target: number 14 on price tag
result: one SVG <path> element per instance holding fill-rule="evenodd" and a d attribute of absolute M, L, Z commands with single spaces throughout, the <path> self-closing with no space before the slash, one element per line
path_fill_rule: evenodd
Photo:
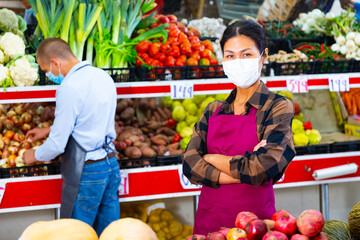
<path fill-rule="evenodd" d="M 298 76 L 300 77 L 294 77 L 287 79 L 287 87 L 289 90 L 290 91 L 294 93 L 307 93 L 308 91 L 308 81 L 307 77 L 303 76 Z"/>
<path fill-rule="evenodd" d="M 194 87 L 193 83 L 184 82 L 180 82 L 180 81 L 178 82 L 172 82 L 171 85 L 171 99 L 182 99 L 193 98 L 193 91 Z"/>
<path fill-rule="evenodd" d="M 329 86 L 330 92 L 348 91 L 350 91 L 349 82 L 349 75 L 334 75 L 329 77 Z"/>

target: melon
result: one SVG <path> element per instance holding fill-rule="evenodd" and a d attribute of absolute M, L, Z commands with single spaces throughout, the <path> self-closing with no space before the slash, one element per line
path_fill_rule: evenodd
<path fill-rule="evenodd" d="M 348 216 L 348 220 L 350 231 L 353 235 L 355 237 L 360 239 L 360 202 L 358 202 L 351 210 Z"/>
<path fill-rule="evenodd" d="M 150 226 L 140 220 L 132 218 L 124 218 L 119 220 L 112 222 L 102 233 L 99 239 L 102 240 L 154 240 L 158 240 L 157 236 Z"/>
<path fill-rule="evenodd" d="M 36 222 L 27 227 L 18 240 L 70 240 L 68 239 L 75 240 L 98 240 L 98 237 L 94 229 L 89 225 L 79 220 L 73 219 L 57 219 L 59 220 L 47 221 L 42 221 Z"/>
<path fill-rule="evenodd" d="M 349 240 L 353 239 L 351 235 L 350 229 L 348 224 L 344 222 L 336 220 L 328 220 L 330 221 L 326 221 L 322 230 L 322 232 L 324 232 L 329 239 L 334 240 Z"/>

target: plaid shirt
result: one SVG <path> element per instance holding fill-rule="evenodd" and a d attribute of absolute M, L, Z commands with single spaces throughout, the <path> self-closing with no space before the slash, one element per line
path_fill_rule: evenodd
<path fill-rule="evenodd" d="M 295 156 L 295 148 L 294 146 L 291 125 L 294 114 L 294 108 L 292 102 L 281 96 L 272 92 L 261 82 L 259 86 L 253 95 L 248 101 L 245 106 L 246 114 L 248 114 L 251 107 L 257 108 L 257 130 L 258 140 L 267 139 L 267 145 L 254 152 L 247 152 L 243 155 L 233 156 L 230 162 L 230 170 L 233 178 L 240 179 L 241 183 L 250 184 L 256 186 L 268 182 L 273 178 L 273 183 L 277 182 L 281 177 L 288 165 Z M 214 101 L 207 106 L 199 122 L 195 123 L 193 134 L 185 152 L 182 156 L 184 174 L 193 184 L 202 184 L 214 188 L 219 187 L 219 180 L 220 170 L 209 164 L 202 158 L 207 152 L 207 134 L 209 117 L 212 116 L 219 106 L 223 105 L 218 115 L 234 115 L 233 102 L 236 96 L 237 89 L 236 87 L 225 101 Z"/>

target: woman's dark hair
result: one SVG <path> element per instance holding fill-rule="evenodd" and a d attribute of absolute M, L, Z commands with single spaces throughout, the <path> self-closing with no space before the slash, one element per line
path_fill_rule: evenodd
<path fill-rule="evenodd" d="M 255 43 L 261 54 L 267 47 L 267 41 L 266 37 L 265 32 L 261 26 L 253 21 L 247 20 L 241 20 L 235 22 L 227 27 L 222 36 L 220 43 L 222 51 L 224 52 L 224 46 L 227 41 L 233 37 L 237 36 L 242 35 L 246 36 L 252 39 Z"/>

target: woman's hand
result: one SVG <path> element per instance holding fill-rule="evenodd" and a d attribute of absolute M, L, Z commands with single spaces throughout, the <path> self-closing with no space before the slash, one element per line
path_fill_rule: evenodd
<path fill-rule="evenodd" d="M 264 147 L 267 145 L 267 141 L 265 139 L 261 141 L 254 147 L 253 152 L 257 151 L 259 148 Z"/>

